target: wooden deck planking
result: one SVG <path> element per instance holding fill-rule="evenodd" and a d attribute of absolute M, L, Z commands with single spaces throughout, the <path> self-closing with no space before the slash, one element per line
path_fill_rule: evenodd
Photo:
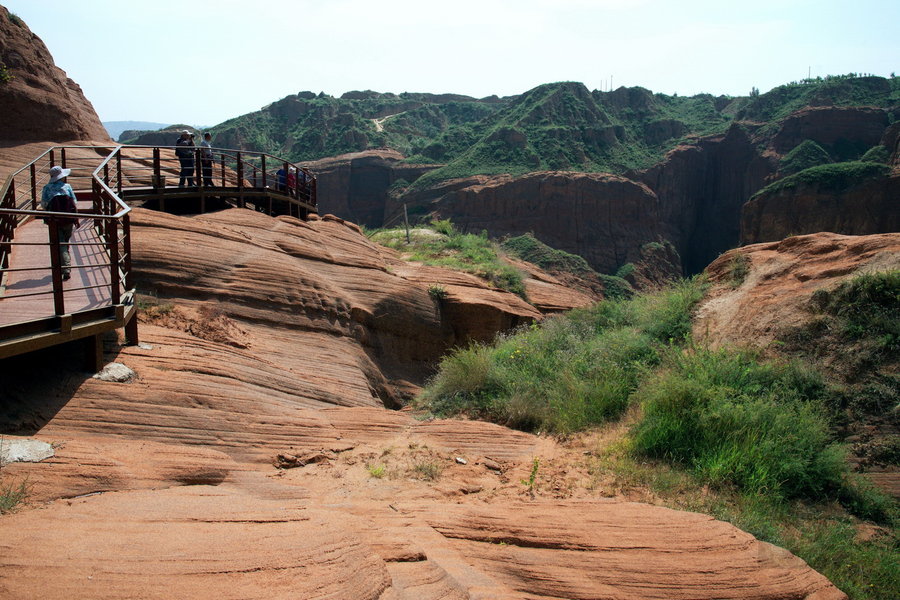
<path fill-rule="evenodd" d="M 34 220 L 17 228 L 15 242 L 45 243 L 41 246 L 13 246 L 10 258 L 10 268 L 32 268 L 37 270 L 8 272 L 7 285 L 0 299 L 0 325 L 12 324 L 51 316 L 55 314 L 53 299 L 47 226 L 40 220 Z M 100 240 L 93 228 L 93 220 L 83 218 L 72 236 L 72 243 L 91 243 L 87 246 L 71 246 L 70 251 L 72 262 L 72 278 L 63 282 L 65 313 L 72 313 L 111 305 L 109 257 L 100 245 Z M 19 297 L 15 295 L 37 292 L 41 295 Z M 97 285 L 104 286 L 99 288 L 81 289 Z"/>

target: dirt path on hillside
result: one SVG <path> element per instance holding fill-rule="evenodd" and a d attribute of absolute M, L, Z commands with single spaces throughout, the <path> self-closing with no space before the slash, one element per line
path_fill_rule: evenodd
<path fill-rule="evenodd" d="M 375 127 L 377 132 L 385 131 L 383 125 L 386 120 L 393 117 L 403 114 L 408 111 L 403 111 L 395 114 L 388 115 L 384 117 L 376 119 L 371 119 Z"/>

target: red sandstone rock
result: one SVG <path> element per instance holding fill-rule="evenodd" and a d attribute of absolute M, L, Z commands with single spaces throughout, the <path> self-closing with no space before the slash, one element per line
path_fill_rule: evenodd
<path fill-rule="evenodd" d="M 662 232 L 659 228 L 659 206 L 656 196 L 648 187 L 619 176 L 596 173 L 542 172 L 515 178 L 504 176 L 483 179 L 476 184 L 448 193 L 433 203 L 434 212 L 445 218 L 450 218 L 460 230 L 476 232 L 487 230 L 492 237 L 523 235 L 530 232 L 547 245 L 584 257 L 594 269 L 604 273 L 613 272 L 622 264 L 639 260 L 639 247 L 646 242 L 656 241 Z"/>
<path fill-rule="evenodd" d="M 401 178 L 411 183 L 427 171 L 434 169 L 436 165 L 411 165 L 399 163 L 405 157 L 397 151 L 384 149 L 341 155 L 304 164 L 317 175 L 317 190 L 320 212 L 333 213 L 367 227 L 395 226 L 403 222 L 402 206 L 398 207 L 389 206 L 388 188 Z"/>
<path fill-rule="evenodd" d="M 756 244 L 733 250 L 722 255 L 707 268 L 711 281 L 716 285 L 701 305 L 694 321 L 694 335 L 715 347 L 728 344 L 747 344 L 762 348 L 768 346 L 783 328 L 804 323 L 809 319 L 808 302 L 817 289 L 832 289 L 854 273 L 870 270 L 886 270 L 900 268 L 900 233 L 864 236 L 849 236 L 826 233 L 791 237 L 777 242 Z M 750 269 L 745 282 L 734 288 L 730 283 L 731 262 L 739 253 L 749 261 Z"/>
<path fill-rule="evenodd" d="M 12 20 L 7 9 L 0 6 L 0 60 L 14 78 L 4 84 L 0 96 L 0 112 L 3 116 L 2 141 L 25 142 L 51 140 L 57 142 L 80 140 L 108 141 L 109 136 L 80 87 L 55 65 L 52 57 L 43 42 L 20 20 L 18 24 Z"/>
<path fill-rule="evenodd" d="M 866 149 L 879 143 L 889 122 L 888 112 L 884 109 L 861 107 L 826 107 L 808 107 L 791 114 L 781 122 L 779 129 L 772 141 L 772 147 L 780 154 L 785 154 L 807 139 L 821 144 L 830 145 L 842 140 L 858 143 Z"/>
<path fill-rule="evenodd" d="M 66 346 L 3 362 L 5 431 L 16 418 L 22 431 L 58 446 L 50 462 L 7 465 L 3 477 L 34 482 L 33 504 L 0 519 L 0 596 L 20 598 L 339 598 L 343 599 L 588 598 L 606 594 L 646 598 L 842 599 L 846 597 L 798 559 L 710 517 L 600 498 L 593 486 L 578 483 L 580 450 L 493 424 L 460 420 L 417 421 L 405 413 L 385 410 L 379 397 L 394 372 L 413 372 L 446 341 L 442 315 L 425 289 L 425 282 L 440 277 L 459 305 L 533 318 L 537 312 L 515 296 L 480 287 L 471 276 L 405 264 L 340 220 L 328 218 L 308 223 L 237 209 L 188 219 L 135 209 L 133 217 L 135 263 L 144 291 L 159 293 L 157 309 L 147 309 L 140 329 L 144 347 L 109 346 L 108 358 L 128 365 L 138 375 L 130 384 L 101 381 L 79 371 Z M 297 469 L 278 470 L 271 463 L 275 456 L 333 456 Z M 521 484 L 538 456 L 542 472 L 532 500 Z M 441 474 L 433 481 L 416 476 L 422 464 Z"/>
<path fill-rule="evenodd" d="M 748 244 L 777 241 L 792 235 L 804 235 L 823 231 L 849 235 L 865 235 L 900 231 L 900 171 L 896 170 L 892 175 L 869 180 L 844 190 L 836 192 L 816 185 L 802 184 L 773 193 L 761 193 L 743 205 L 741 224 L 741 244 Z"/>

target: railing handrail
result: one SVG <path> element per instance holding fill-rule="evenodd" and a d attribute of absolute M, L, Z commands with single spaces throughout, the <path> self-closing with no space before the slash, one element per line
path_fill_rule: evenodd
<path fill-rule="evenodd" d="M 119 144 L 100 164 L 92 173 L 92 178 L 94 182 L 99 184 L 108 193 L 109 193 L 116 203 L 120 206 L 120 210 L 115 214 L 109 217 L 113 219 L 118 219 L 131 211 L 131 207 L 126 204 L 104 181 L 99 173 L 109 162 L 114 156 L 119 154 L 123 146 Z M 78 213 L 85 216 L 91 216 L 91 213 Z"/>
<path fill-rule="evenodd" d="M 113 144 L 107 145 L 82 145 L 71 144 L 67 145 L 55 145 L 50 147 L 19 169 L 8 175 L 0 192 L 0 198 L 4 197 L 13 180 L 33 164 L 54 151 L 68 149 L 111 149 L 110 156 L 123 148 L 143 148 L 147 149 L 160 148 L 185 148 L 184 146 L 168 145 Z M 309 169 L 295 163 L 265 152 L 228 148 L 212 147 L 208 149 L 222 155 L 234 157 L 238 154 L 250 156 L 264 156 L 274 159 L 277 164 L 286 163 L 311 175 Z M 206 147 L 194 145 L 186 147 L 193 150 L 202 150 Z"/>

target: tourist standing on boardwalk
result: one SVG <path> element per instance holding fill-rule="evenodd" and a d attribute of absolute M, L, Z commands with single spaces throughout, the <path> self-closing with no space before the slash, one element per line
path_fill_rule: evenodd
<path fill-rule="evenodd" d="M 179 187 L 184 187 L 187 182 L 188 186 L 195 186 L 193 173 L 194 169 L 194 148 L 193 135 L 189 130 L 184 130 L 176 142 L 176 148 L 175 153 L 179 160 L 181 166 L 179 183 Z"/>
<path fill-rule="evenodd" d="M 210 187 L 214 185 L 212 180 L 213 164 L 213 154 L 211 150 L 211 134 L 207 131 L 203 137 L 201 153 L 201 163 L 203 179 L 203 185 Z"/>
<path fill-rule="evenodd" d="M 42 189 L 41 200 L 42 208 L 47 211 L 73 213 L 77 212 L 76 196 L 72 187 L 63 180 L 71 173 L 71 169 L 64 169 L 59 166 L 54 166 L 49 170 L 50 180 Z M 59 252 L 62 269 L 62 280 L 69 280 L 71 276 L 71 261 L 69 247 L 69 243 L 75 228 L 78 223 L 78 218 L 55 218 L 59 239 Z"/>

